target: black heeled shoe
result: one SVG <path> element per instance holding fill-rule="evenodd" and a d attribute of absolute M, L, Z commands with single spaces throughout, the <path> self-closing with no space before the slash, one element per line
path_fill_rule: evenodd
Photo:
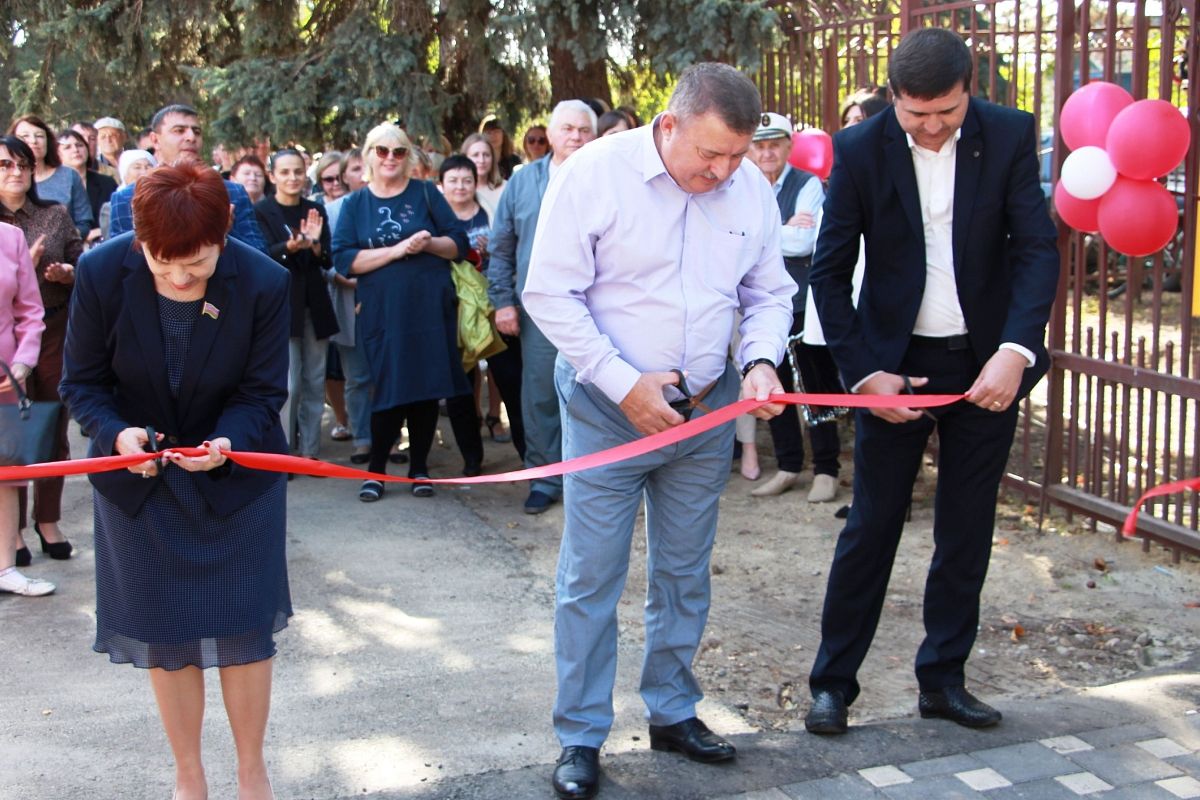
<path fill-rule="evenodd" d="M 41 548 L 43 553 L 56 560 L 65 560 L 70 559 L 73 552 L 73 547 L 69 541 L 65 539 L 60 542 L 48 542 L 42 534 L 39 524 L 35 522 L 33 527 L 41 542 Z"/>
<path fill-rule="evenodd" d="M 507 443 L 512 441 L 511 434 L 504 429 L 501 418 L 494 416 L 485 416 L 485 423 L 489 431 L 490 437 L 494 442 L 501 443 Z"/>
<path fill-rule="evenodd" d="M 15 567 L 27 567 L 32 565 L 32 557 L 31 552 L 28 547 L 24 546 L 16 550 L 15 557 Z"/>

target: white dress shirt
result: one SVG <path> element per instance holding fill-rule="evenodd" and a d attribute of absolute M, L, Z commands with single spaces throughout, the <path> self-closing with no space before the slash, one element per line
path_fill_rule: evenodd
<path fill-rule="evenodd" d="M 816 224 L 811 227 L 805 227 L 783 224 L 781 231 L 781 250 L 784 257 L 800 257 L 813 254 L 818 228 Z M 813 215 L 815 222 L 818 218 L 825 196 L 821 181 L 814 176 L 809 179 L 800 190 L 793 208 L 783 219 L 784 223 L 797 213 L 803 211 Z M 773 185 L 773 189 L 777 198 L 781 191 L 784 181 L 793 168 L 789 163 Z"/>
<path fill-rule="evenodd" d="M 531 318 L 576 370 L 579 382 L 595 384 L 614 403 L 623 400 L 643 372 L 682 369 L 694 393 L 718 379 L 725 369 L 736 310 L 743 310 L 738 364 L 761 358 L 780 363 L 792 317 L 790 298 L 797 288 L 784 269 L 780 248 L 780 212 L 769 183 L 748 159 L 714 190 L 699 195 L 686 192 L 671 178 L 654 143 L 658 120 L 633 134 L 602 138 L 580 149 L 557 170 L 543 201 L 522 301 Z"/>
<path fill-rule="evenodd" d="M 920 203 L 926 251 L 926 281 L 921 304 L 912 334 L 929 337 L 948 337 L 968 333 L 958 297 L 954 267 L 952 234 L 956 152 L 957 143 L 961 135 L 961 127 L 936 153 L 916 144 L 911 135 L 906 135 L 912 154 Z"/>

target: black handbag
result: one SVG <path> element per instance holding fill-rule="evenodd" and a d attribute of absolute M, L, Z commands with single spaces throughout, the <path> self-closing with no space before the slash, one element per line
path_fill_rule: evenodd
<path fill-rule="evenodd" d="M 31 401 L 16 379 L 7 363 L 0 359 L 0 368 L 8 377 L 18 398 L 17 404 L 0 404 L 0 466 L 25 466 L 50 461 L 53 456 L 56 430 L 62 408 L 61 403 L 54 401 Z"/>

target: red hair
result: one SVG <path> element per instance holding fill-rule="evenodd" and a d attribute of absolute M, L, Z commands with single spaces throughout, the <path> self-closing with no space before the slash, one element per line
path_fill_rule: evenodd
<path fill-rule="evenodd" d="M 154 169 L 136 181 L 132 202 L 133 223 L 137 240 L 155 259 L 170 260 L 193 255 L 206 245 L 217 245 L 222 251 L 231 222 L 229 194 L 220 175 L 214 170 L 194 160 Z"/>

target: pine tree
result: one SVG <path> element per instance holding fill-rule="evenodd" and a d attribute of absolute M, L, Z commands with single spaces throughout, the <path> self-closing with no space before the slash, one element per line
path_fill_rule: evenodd
<path fill-rule="evenodd" d="M 414 135 L 446 134 L 455 142 L 492 110 L 510 123 L 543 112 L 559 99 L 582 96 L 610 99 L 610 84 L 628 88 L 651 77 L 662 86 L 691 62 L 712 59 L 756 68 L 763 50 L 779 41 L 778 18 L 766 0 L 456 0 L 7 0 L 0 4 L 0 77 L 10 90 L 0 101 L 5 120 L 32 110 L 57 124 L 109 114 L 123 119 L 131 130 L 145 124 L 154 110 L 168 102 L 189 102 L 204 113 L 210 142 L 244 143 L 259 138 L 341 146 L 361 141 L 366 131 L 382 120 L 400 120 Z"/>

